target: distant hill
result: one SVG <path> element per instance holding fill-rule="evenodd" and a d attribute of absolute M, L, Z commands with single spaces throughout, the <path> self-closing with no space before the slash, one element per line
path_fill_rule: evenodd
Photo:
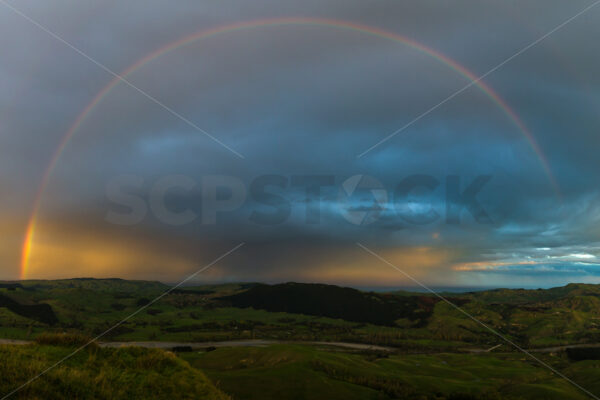
<path fill-rule="evenodd" d="M 117 278 L 98 279 L 94 278 L 71 278 L 73 279 L 49 280 L 29 280 L 21 281 L 21 285 L 26 289 L 48 290 L 51 289 L 73 289 L 100 290 L 104 292 L 122 292 L 145 291 L 166 291 L 170 286 L 160 282 L 154 281 L 132 280 L 128 280 Z"/>
<path fill-rule="evenodd" d="M 487 303 L 493 303 L 514 304 L 516 305 L 537 302 L 549 302 L 569 298 L 585 296 L 600 297 L 600 285 L 575 283 L 571 283 L 565 286 L 546 289 L 507 289 L 503 288 L 467 293 L 471 296 L 479 301 Z"/>
<path fill-rule="evenodd" d="M 0 337 L 19 339 L 28 338 L 47 331 L 66 331 L 97 335 L 130 314 L 136 316 L 110 332 L 110 340 L 210 341 L 248 339 L 265 339 L 350 341 L 425 350 L 432 348 L 467 347 L 477 344 L 492 347 L 499 339 L 468 316 L 473 317 L 519 344 L 528 348 L 581 344 L 600 344 L 600 285 L 574 284 L 544 290 L 498 289 L 465 293 L 442 293 L 445 297 L 463 309 L 458 310 L 430 293 L 391 292 L 381 293 L 323 284 L 287 283 L 271 285 L 256 283 L 233 283 L 179 287 L 151 304 L 149 303 L 173 287 L 159 282 L 84 278 L 57 280 L 29 280 L 18 282 L 1 282 L 8 285 L 0 288 Z"/>
<path fill-rule="evenodd" d="M 433 311 L 434 306 L 440 299 L 420 295 L 406 296 L 396 296 L 388 294 L 380 294 L 372 292 L 363 292 L 355 289 L 322 284 L 285 283 L 274 285 L 257 284 L 240 293 L 220 298 L 221 302 L 227 303 L 235 307 L 260 309 L 268 311 L 320 316 L 343 319 L 349 321 L 391 326 L 395 325 L 395 321 L 401 318 L 406 318 L 419 324 L 423 324 Z"/>
<path fill-rule="evenodd" d="M 6 283 L 2 282 L 1 284 L 0 282 L 0 289 L 6 289 L 10 290 L 23 289 L 23 286 L 19 283 Z"/>

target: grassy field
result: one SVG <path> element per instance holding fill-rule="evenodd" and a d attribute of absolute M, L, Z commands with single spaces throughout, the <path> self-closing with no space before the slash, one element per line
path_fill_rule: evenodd
<path fill-rule="evenodd" d="M 15 394 L 12 398 L 30 399 L 191 399 L 225 400 L 230 398 L 217 389 L 203 373 L 177 357 L 172 353 L 161 350 L 136 348 L 110 349 L 101 349 L 95 346 L 91 346 L 68 359 Z M 75 350 L 76 346 L 32 345 L 0 345 L 0 394 L 7 394 Z"/>
<path fill-rule="evenodd" d="M 275 345 L 263 348 L 222 348 L 209 353 L 182 353 L 181 357 L 193 366 L 201 369 L 226 392 L 238 399 L 396 399 L 584 399 L 588 398 L 565 381 L 553 375 L 547 370 L 531 363 L 518 354 L 483 354 L 479 355 L 451 354 L 421 355 L 387 355 L 370 352 L 350 353 L 299 345 Z M 578 380 L 586 380 L 583 375 L 588 374 L 590 385 L 600 389 L 598 382 L 592 385 L 591 375 L 584 366 L 572 365 L 570 370 Z M 600 362 L 591 362 L 587 367 L 600 368 Z M 559 365 L 563 360 L 547 360 Z"/>
<path fill-rule="evenodd" d="M 244 300 L 248 307 L 236 307 L 224 300 L 241 293 L 252 293 L 253 286 L 232 284 L 189 288 L 177 291 L 150 306 L 130 321 L 110 333 L 106 340 L 208 341 L 258 338 L 285 340 L 317 340 L 350 341 L 422 349 L 431 346 L 436 350 L 451 350 L 466 346 L 491 345 L 497 343 L 497 338 L 461 313 L 437 299 L 420 309 L 427 296 L 407 293 L 395 294 L 372 294 L 355 291 L 349 296 L 356 306 L 344 308 L 345 297 L 338 297 L 340 308 L 327 311 L 328 315 L 319 315 L 321 301 L 307 307 L 303 302 L 287 304 L 283 301 L 273 302 L 282 309 L 296 308 L 294 312 L 258 309 L 264 307 L 249 295 Z M 546 290 L 500 290 L 448 295 L 469 313 L 523 346 L 530 348 L 579 343 L 600 342 L 600 289 L 594 285 L 570 285 L 566 287 Z M 79 279 L 57 281 L 24 281 L 19 288 L 0 288 L 0 295 L 24 306 L 50 305 L 57 322 L 50 324 L 39 318 L 0 305 L 0 338 L 31 339 L 40 333 L 70 331 L 96 335 L 166 290 L 168 286 L 157 282 Z M 355 310 L 364 305 L 367 309 L 381 301 L 391 303 L 381 310 L 397 317 L 382 325 L 360 320 L 365 313 L 350 314 L 351 321 L 335 317 L 337 312 L 347 317 L 344 310 Z M 297 294 L 298 299 L 315 297 L 309 286 L 307 295 Z M 278 288 L 278 293 L 286 289 L 285 285 Z"/>
<path fill-rule="evenodd" d="M 517 353 L 481 354 L 476 355 L 444 353 L 425 355 L 414 355 L 369 351 L 346 351 L 323 345 L 317 346 L 282 344 L 262 347 L 227 347 L 214 350 L 174 353 L 162 350 L 131 347 L 114 349 L 91 346 L 73 356 L 16 394 L 14 398 L 33 399 L 94 399 L 98 398 L 123 399 L 275 399 L 281 400 L 302 399 L 410 399 L 465 400 L 488 399 L 584 399 L 588 398 L 567 382 Z M 50 344 L 0 345 L 0 393 L 5 394 L 71 353 L 80 343 L 63 339 L 57 341 L 47 336 L 41 342 Z M 549 355 L 544 360 L 590 390 L 600 390 L 599 361 L 570 362 L 560 355 Z"/>
<path fill-rule="evenodd" d="M 503 341 L 451 306 L 432 297 L 415 293 L 374 293 L 320 285 L 286 284 L 279 285 L 235 284 L 180 288 L 152 305 L 148 303 L 170 287 L 158 282 L 82 279 L 0 283 L 0 338 L 38 340 L 38 344 L 0 347 L 0 389 L 6 393 L 70 352 L 77 343 L 52 342 L 44 339 L 60 333 L 93 337 L 142 307 L 143 311 L 103 337 L 102 341 L 153 341 L 196 342 L 259 339 L 277 340 L 283 343 L 266 347 L 225 347 L 208 352 L 200 351 L 173 353 L 167 351 L 135 348 L 87 348 L 19 393 L 20 398 L 144 398 L 226 398 L 215 386 L 235 399 L 524 399 L 583 399 L 585 395 L 506 344 L 492 353 L 469 354 L 465 351 L 487 349 Z M 447 295 L 471 315 L 527 349 L 563 345 L 600 343 L 600 286 L 575 284 L 547 290 L 495 290 Z M 594 393 L 600 393 L 600 360 L 570 360 L 564 350 L 552 353 L 535 353 L 548 363 Z M 378 353 L 303 344 L 308 341 L 330 341 L 362 343 L 392 347 L 392 352 Z"/>

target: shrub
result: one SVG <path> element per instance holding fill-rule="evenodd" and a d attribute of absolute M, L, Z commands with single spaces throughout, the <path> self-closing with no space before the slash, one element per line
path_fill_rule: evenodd
<path fill-rule="evenodd" d="M 136 303 L 138 307 L 144 306 L 150 303 L 150 300 L 146 298 L 140 298 Z"/>
<path fill-rule="evenodd" d="M 174 346 L 171 350 L 174 352 L 192 352 L 193 350 L 191 346 Z"/>
<path fill-rule="evenodd" d="M 114 303 L 110 305 L 114 310 L 121 311 L 125 309 L 126 307 L 126 305 L 119 303 Z"/>
<path fill-rule="evenodd" d="M 591 360 L 600 360 L 600 348 L 596 347 L 582 347 L 578 348 L 567 348 L 566 351 L 568 356 L 570 360 L 574 361 Z"/>

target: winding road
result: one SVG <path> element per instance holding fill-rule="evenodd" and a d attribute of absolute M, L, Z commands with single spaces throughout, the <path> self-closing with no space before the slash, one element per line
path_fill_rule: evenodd
<path fill-rule="evenodd" d="M 184 342 L 150 341 L 110 342 L 98 342 L 98 346 L 110 348 L 127 347 L 159 348 L 168 350 L 177 347 L 190 347 L 193 349 L 231 347 L 262 347 L 277 344 L 295 344 L 321 346 L 330 346 L 356 350 L 361 350 L 384 351 L 392 352 L 397 350 L 397 348 L 359 343 L 341 342 L 307 341 L 287 341 L 254 339 L 256 340 L 241 340 L 210 342 Z M 548 353 L 561 351 L 571 348 L 581 348 L 600 347 L 600 343 L 592 343 L 588 344 L 577 344 L 557 346 L 552 347 L 527 349 L 528 352 Z M 472 353 L 488 353 L 498 348 L 505 349 L 508 345 L 500 344 L 487 349 L 479 348 L 466 348 L 460 350 Z M 24 345 L 34 343 L 32 341 L 9 339 L 0 339 L 0 345 Z"/>
<path fill-rule="evenodd" d="M 100 347 L 118 348 L 119 347 L 139 347 L 150 348 L 171 349 L 175 347 L 190 347 L 194 349 L 213 347 L 217 348 L 222 347 L 262 347 L 277 344 L 301 344 L 310 345 L 331 346 L 359 350 L 394 351 L 394 348 L 367 344 L 342 342 L 304 341 L 291 341 L 263 340 L 257 339 L 255 340 L 221 341 L 219 342 L 179 342 L 157 341 L 140 341 L 118 342 L 97 342 Z M 4 344 L 15 345 L 24 345 L 33 343 L 33 341 L 18 340 L 10 339 L 0 339 L 0 345 Z"/>

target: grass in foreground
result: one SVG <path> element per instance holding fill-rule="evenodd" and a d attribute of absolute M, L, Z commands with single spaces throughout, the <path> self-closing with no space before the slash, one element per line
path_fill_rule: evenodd
<path fill-rule="evenodd" d="M 302 345 L 275 345 L 262 348 L 223 348 L 207 353 L 182 353 L 181 356 L 193 366 L 201 369 L 227 393 L 235 399 L 324 399 L 331 400 L 386 399 L 437 400 L 450 399 L 455 400 L 544 399 L 548 400 L 583 399 L 588 398 L 565 381 L 556 377 L 546 370 L 530 363 L 519 354 L 472 355 L 468 354 L 407 355 L 386 355 L 366 352 L 360 353 L 338 352 Z M 575 379 L 589 380 L 575 375 Z"/>
<path fill-rule="evenodd" d="M 204 374 L 173 354 L 162 350 L 135 348 L 105 349 L 91 347 L 78 353 L 13 395 L 14 399 L 192 399 L 225 400 L 229 398 L 213 386 Z M 71 353 L 77 347 L 33 344 L 24 346 L 8 345 L 0 345 L 0 395 L 7 394 L 57 361 Z"/>

